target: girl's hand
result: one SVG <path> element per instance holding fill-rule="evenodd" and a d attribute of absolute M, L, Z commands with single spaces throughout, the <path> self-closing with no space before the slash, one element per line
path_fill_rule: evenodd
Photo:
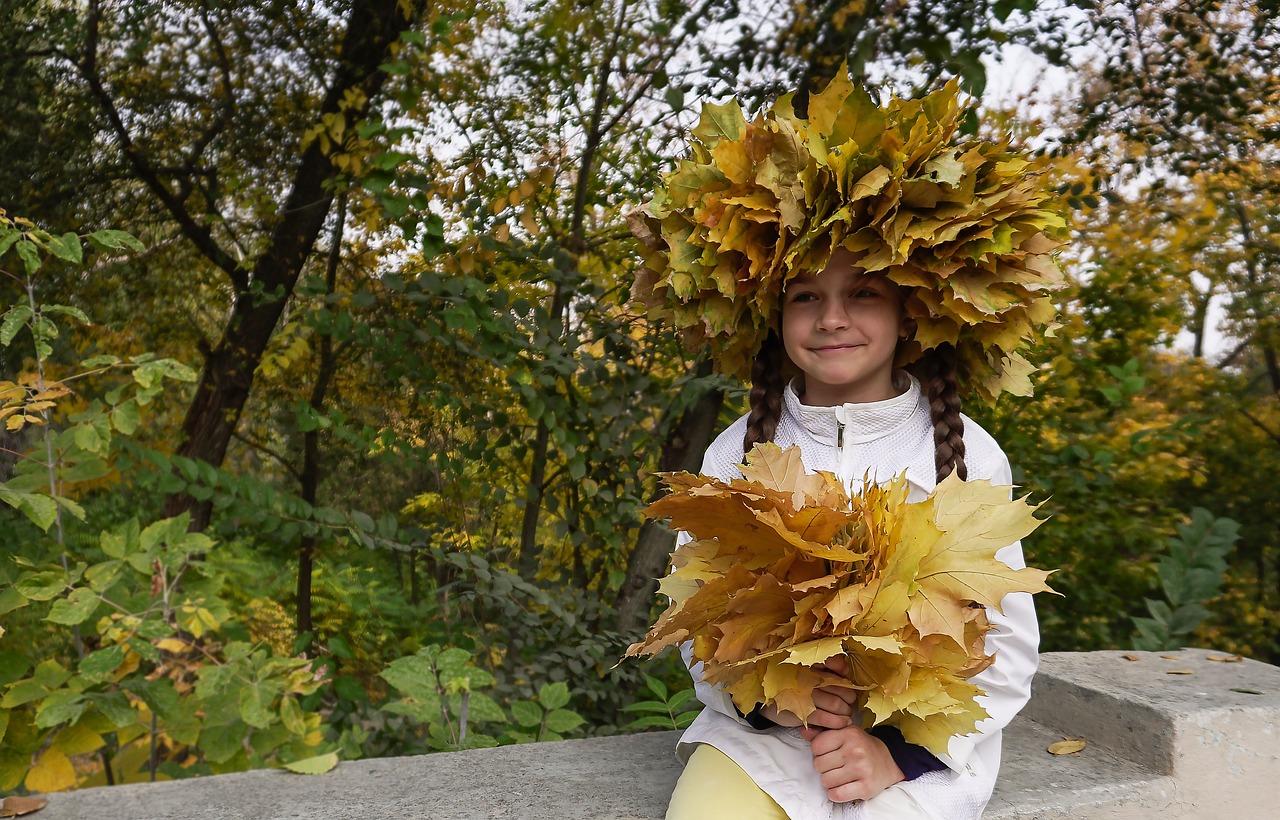
<path fill-rule="evenodd" d="M 851 689 L 835 687 L 822 687 L 815 690 L 813 696 L 814 703 L 817 709 L 807 717 L 809 726 L 827 729 L 839 729 L 853 725 L 854 704 L 856 700 L 856 692 Z M 804 725 L 799 717 L 788 711 L 779 710 L 776 706 L 769 706 L 761 709 L 760 714 L 779 726 L 796 727 Z M 843 657 L 839 656 L 830 659 L 825 665 L 828 670 L 846 679 L 851 670 L 847 660 Z"/>
<path fill-rule="evenodd" d="M 905 777 L 884 743 L 858 726 L 851 725 L 844 728 L 824 730 L 805 728 L 800 732 L 810 743 L 814 758 L 814 766 L 831 801 L 839 803 L 872 798 L 896 783 L 903 781 Z"/>

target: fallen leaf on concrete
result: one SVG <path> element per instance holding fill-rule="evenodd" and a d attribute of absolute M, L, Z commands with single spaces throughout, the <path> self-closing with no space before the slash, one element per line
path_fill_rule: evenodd
<path fill-rule="evenodd" d="M 1228 691 L 1230 691 L 1248 694 L 1259 695 L 1265 694 L 1264 692 L 1257 690 L 1246 688 L 1233 687 Z"/>
<path fill-rule="evenodd" d="M 38 811 L 46 806 L 48 802 L 47 798 L 41 797 L 8 796 L 0 804 L 0 818 L 17 817 Z"/>
<path fill-rule="evenodd" d="M 1194 670 L 1168 670 L 1165 674 L 1174 675 L 1190 675 L 1194 674 Z"/>
<path fill-rule="evenodd" d="M 1081 738 L 1069 738 L 1050 744 L 1047 748 L 1048 752 L 1055 755 L 1065 755 L 1078 753 L 1086 748 L 1087 744 L 1085 740 Z"/>
<path fill-rule="evenodd" d="M 327 754 L 309 758 L 284 764 L 284 768 L 297 773 L 311 775 L 327 773 L 338 764 L 338 755 L 335 751 Z"/>
<path fill-rule="evenodd" d="M 1131 654 L 1125 654 L 1120 657 L 1123 659 L 1131 662 L 1140 660 L 1138 656 Z"/>
<path fill-rule="evenodd" d="M 1209 661 L 1229 663 L 1239 662 L 1243 660 L 1243 656 L 1239 655 L 1231 655 L 1223 657 L 1215 656 L 1209 656 L 1205 659 Z"/>
<path fill-rule="evenodd" d="M 1164 659 L 1175 660 L 1180 659 L 1178 656 L 1174 655 L 1163 654 L 1159 656 Z"/>

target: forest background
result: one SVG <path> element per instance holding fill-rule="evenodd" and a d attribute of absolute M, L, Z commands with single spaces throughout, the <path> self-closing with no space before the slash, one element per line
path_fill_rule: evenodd
<path fill-rule="evenodd" d="M 641 518 L 661 470 L 697 470 L 705 444 L 743 409 L 745 394 L 628 301 L 638 257 L 623 218 L 672 166 L 703 102 L 737 97 L 753 110 L 788 88 L 819 89 L 842 65 L 880 91 L 916 95 L 956 75 L 981 106 L 965 127 L 1051 153 L 1075 240 L 1061 259 L 1071 286 L 1060 294 L 1062 329 L 1037 351 L 1036 396 L 965 408 L 1005 446 L 1019 483 L 1053 516 L 1024 546 L 1030 564 L 1059 570 L 1039 604 L 1045 650 L 1201 645 L 1280 662 L 1280 361 L 1280 28 L 1276 3 L 1128 0 L 651 1 L 181 0 L 9 0 L 0 28 L 0 419 L 0 792 L 40 791 L 287 764 L 318 771 L 338 759 L 685 725 L 692 715 L 688 679 L 675 658 L 612 667 L 649 621 L 673 536 Z M 1046 69 L 1034 100 L 983 94 L 1004 57 Z"/>

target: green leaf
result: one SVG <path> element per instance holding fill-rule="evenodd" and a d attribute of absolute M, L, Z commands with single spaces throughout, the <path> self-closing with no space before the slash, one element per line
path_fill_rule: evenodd
<path fill-rule="evenodd" d="M 2 256 L 20 239 L 22 235 L 21 231 L 7 225 L 0 224 L 0 256 Z"/>
<path fill-rule="evenodd" d="M 13 651 L 0 651 L 0 688 L 22 678 L 30 668 L 30 662 L 22 655 Z"/>
<path fill-rule="evenodd" d="M 636 730 L 648 728 L 673 729 L 673 720 L 667 715 L 651 715 L 636 719 L 627 724 L 625 728 L 632 730 Z"/>
<path fill-rule="evenodd" d="M 518 725 L 528 728 L 535 728 L 540 726 L 542 722 L 543 712 L 542 708 L 530 701 L 515 701 L 510 705 L 511 713 Z"/>
<path fill-rule="evenodd" d="M 64 723 L 74 723 L 88 707 L 89 703 L 82 694 L 65 689 L 60 689 L 49 694 L 37 709 L 35 720 L 35 725 L 40 728 L 49 728 Z"/>
<path fill-rule="evenodd" d="M 15 305 L 6 312 L 0 322 L 0 346 L 9 346 L 18 332 L 24 327 L 33 314 L 31 308 L 26 305 Z"/>
<path fill-rule="evenodd" d="M 407 716 L 419 723 L 426 725 L 433 725 L 441 720 L 440 701 L 437 696 L 431 700 L 421 701 L 414 699 L 406 699 L 391 702 L 380 707 L 381 711 Z"/>
<path fill-rule="evenodd" d="M 369 698 L 366 691 L 357 678 L 347 675 L 343 675 L 336 678 L 333 683 L 334 692 L 342 699 L 352 702 L 368 702 Z"/>
<path fill-rule="evenodd" d="M 662 681 L 650 675 L 645 675 L 646 686 L 656 697 L 665 702 L 668 697 L 668 689 Z"/>
<path fill-rule="evenodd" d="M 555 709 L 546 714 L 546 724 L 547 728 L 558 733 L 563 733 L 571 731 L 584 723 L 585 719 L 571 710 Z"/>
<path fill-rule="evenodd" d="M 16 250 L 24 265 L 25 271 L 28 277 L 34 276 L 38 271 L 41 265 L 41 261 L 37 249 L 32 241 L 23 239 L 16 244 Z"/>
<path fill-rule="evenodd" d="M 90 588 L 101 595 L 111 588 L 120 577 L 120 573 L 124 565 L 120 560 L 108 560 L 88 567 L 84 577 Z"/>
<path fill-rule="evenodd" d="M 111 675 L 125 660 L 126 654 L 123 646 L 118 644 L 89 653 L 80 663 L 78 669 L 79 674 L 91 683 L 99 683 L 108 679 Z"/>
<path fill-rule="evenodd" d="M 272 695 L 263 683 L 259 682 L 244 687 L 241 691 L 239 701 L 239 713 L 244 722 L 256 728 L 265 729 L 274 722 L 275 715 L 271 708 Z"/>
<path fill-rule="evenodd" d="M 117 431 L 125 435 L 130 435 L 135 432 L 140 420 L 140 412 L 137 403 L 132 400 L 120 403 L 110 411 L 111 422 Z"/>
<path fill-rule="evenodd" d="M 47 531 L 57 518 L 57 503 L 47 495 L 37 493 L 17 492 L 4 492 L 3 497 L 4 501 L 18 508 L 30 520 L 44 531 Z M 45 598 L 37 600 L 48 600 Z"/>
<path fill-rule="evenodd" d="M 15 588 L 29 600 L 38 601 L 46 601 L 57 597 L 67 587 L 67 577 L 65 572 L 61 570 L 50 570 L 26 575 L 15 584 Z"/>
<path fill-rule="evenodd" d="M 246 727 L 238 721 L 228 725 L 212 726 L 206 727 L 202 730 L 197 744 L 208 761 L 217 764 L 225 763 L 244 749 L 244 744 L 248 731 Z"/>
<path fill-rule="evenodd" d="M 111 692 L 107 693 L 92 693 L 88 695 L 90 701 L 115 727 L 120 728 L 132 725 L 138 719 L 138 713 L 122 692 Z"/>
<path fill-rule="evenodd" d="M 35 680 L 41 683 L 50 689 L 55 689 L 63 685 L 71 677 L 71 673 L 55 660 L 50 659 L 42 662 L 36 666 L 33 676 Z"/>
<path fill-rule="evenodd" d="M 68 232 L 59 237 L 52 237 L 47 244 L 48 249 L 55 257 L 74 264 L 81 264 L 83 256 L 80 238 L 73 232 Z"/>
<path fill-rule="evenodd" d="M 35 680 L 29 679 L 14 684 L 0 701 L 0 708 L 10 709 L 45 697 L 49 691 L 48 687 Z"/>
<path fill-rule="evenodd" d="M 493 698 L 482 692 L 472 692 L 469 697 L 469 716 L 472 721 L 482 722 L 507 723 L 507 717 L 499 705 Z"/>
<path fill-rule="evenodd" d="M 145 251 L 145 245 L 140 241 L 127 232 L 116 230 L 100 230 L 88 234 L 87 239 L 97 250 L 116 250 L 127 249 L 137 251 Z"/>
<path fill-rule="evenodd" d="M 438 697 L 436 690 L 436 676 L 430 661 L 419 652 L 415 655 L 396 659 L 378 674 L 398 691 L 419 701 L 426 701 Z"/>
<path fill-rule="evenodd" d="M 91 588 L 81 587 L 74 590 L 68 597 L 55 601 L 45 621 L 66 625 L 75 625 L 80 624 L 89 619 L 100 603 L 100 598 Z"/>
<path fill-rule="evenodd" d="M 291 696 L 286 696 L 281 700 L 280 716 L 282 723 L 293 735 L 302 736 L 306 734 L 307 730 L 304 714 L 296 699 Z"/>
<path fill-rule="evenodd" d="M 2 615 L 27 605 L 29 600 L 21 594 L 16 588 L 10 586 L 0 591 L 0 615 Z"/>
<path fill-rule="evenodd" d="M 326 754 L 284 764 L 284 768 L 295 773 L 310 775 L 324 774 L 335 768 L 338 762 L 338 755 L 336 751 Z"/>
<path fill-rule="evenodd" d="M 563 682 L 554 682 L 556 683 L 545 684 L 539 688 L 539 701 L 543 707 L 549 710 L 559 709 L 569 703 L 570 695 L 567 684 Z"/>

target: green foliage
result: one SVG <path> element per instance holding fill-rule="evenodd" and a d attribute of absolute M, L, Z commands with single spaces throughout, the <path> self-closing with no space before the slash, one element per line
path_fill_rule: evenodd
<path fill-rule="evenodd" d="M 634 702 L 622 708 L 624 712 L 641 714 L 642 716 L 630 721 L 624 728 L 633 731 L 657 728 L 669 730 L 686 728 L 701 711 L 701 704 L 694 699 L 694 691 L 692 687 L 672 691 L 658 678 L 645 675 L 646 687 L 654 699 Z"/>
<path fill-rule="evenodd" d="M 475 665 L 470 652 L 456 647 L 444 648 L 433 643 L 412 655 L 396 659 L 379 675 L 401 695 L 381 707 L 383 711 L 408 717 L 425 732 L 425 745 L 432 750 L 450 750 L 491 747 L 503 743 L 521 743 L 560 739 L 583 724 L 583 717 L 566 708 L 570 698 L 568 686 L 562 682 L 542 684 L 534 698 L 511 701 L 510 717 L 494 698 L 484 691 L 497 683 L 493 675 Z M 472 724 L 486 724 L 501 732 L 500 737 L 475 731 Z"/>
<path fill-rule="evenodd" d="M 1147 650 L 1177 649 L 1185 645 L 1187 637 L 1212 615 L 1204 603 L 1218 596 L 1228 565 L 1226 559 L 1239 536 L 1240 525 L 1232 519 L 1215 517 L 1210 511 L 1197 507 L 1192 512 L 1190 525 L 1179 524 L 1177 537 L 1168 538 L 1168 553 L 1159 559 L 1157 566 L 1162 598 L 1145 598 L 1145 605 L 1151 617 L 1134 617 L 1133 621 L 1138 633 L 1134 641 L 1135 648 Z"/>
<path fill-rule="evenodd" d="M 100 531 L 92 547 L 72 550 L 60 519 L 64 509 L 88 529 L 86 509 L 70 495 L 77 487 L 97 481 L 110 472 L 120 437 L 137 431 L 143 409 L 162 393 L 167 379 L 193 380 L 194 374 L 178 362 L 144 354 L 125 359 L 98 355 L 80 362 L 80 370 L 58 380 L 45 379 L 59 330 L 51 317 L 64 316 L 87 323 L 82 311 L 36 302 L 36 278 L 49 257 L 77 265 L 84 260 L 79 237 L 69 233 L 56 238 L 24 221 L 0 217 L 0 244 L 22 262 L 27 302 L 9 308 L 2 323 L 5 348 L 29 332 L 34 365 L 29 375 L 1 384 L 10 432 L 35 424 L 45 435 L 0 486 L 0 497 L 39 528 L 35 539 L 14 549 L 0 566 L 0 599 L 4 613 L 17 613 L 26 621 L 71 629 L 72 646 L 34 664 L 12 652 L 3 653 L 0 717 L 7 737 L 0 763 L 0 790 L 60 791 L 82 778 L 70 759 L 92 753 L 106 782 L 244 769 L 311 755 L 324 740 L 319 714 L 303 712 L 298 701 L 320 688 L 323 678 L 307 659 L 274 654 L 258 645 L 225 637 L 230 611 L 220 594 L 226 581 L 203 559 L 217 544 L 203 533 L 190 532 L 186 514 L 145 525 L 136 517 Z M 131 377 L 55 425 L 58 400 L 71 395 L 70 380 L 124 369 Z M 99 232 L 88 237 L 97 248 L 137 248 L 137 241 L 119 232 Z M 57 523 L 52 539 L 43 536 Z"/>

